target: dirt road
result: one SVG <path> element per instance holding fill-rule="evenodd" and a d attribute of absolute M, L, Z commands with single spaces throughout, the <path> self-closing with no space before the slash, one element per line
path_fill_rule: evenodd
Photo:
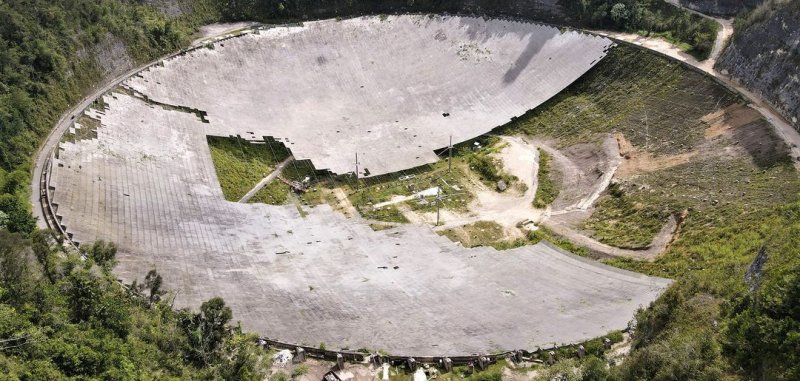
<path fill-rule="evenodd" d="M 260 190 L 280 175 L 285 166 L 291 161 L 295 159 L 291 155 L 280 163 L 278 165 L 272 172 L 265 177 L 258 183 L 237 202 L 241 203 L 246 203 Z"/>

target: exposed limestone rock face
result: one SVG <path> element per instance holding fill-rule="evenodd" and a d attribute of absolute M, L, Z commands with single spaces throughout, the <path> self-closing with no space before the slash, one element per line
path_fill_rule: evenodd
<path fill-rule="evenodd" d="M 128 53 L 128 49 L 123 40 L 110 33 L 106 33 L 97 45 L 93 49 L 96 65 L 101 71 L 103 77 L 112 77 L 123 73 L 133 68 L 135 63 Z"/>
<path fill-rule="evenodd" d="M 716 69 L 729 75 L 772 104 L 796 129 L 800 129 L 800 65 L 800 2 L 789 1 L 778 5 L 771 9 L 766 9 L 766 16 L 745 28 L 736 32 L 730 44 L 718 61 Z"/>
<path fill-rule="evenodd" d="M 679 4 L 685 7 L 709 15 L 727 17 L 734 16 L 742 12 L 755 8 L 764 2 L 764 0 L 680 0 Z"/>
<path fill-rule="evenodd" d="M 143 0 L 142 2 L 151 6 L 155 8 L 164 14 L 171 18 L 175 18 L 192 12 L 191 2 L 176 0 Z"/>

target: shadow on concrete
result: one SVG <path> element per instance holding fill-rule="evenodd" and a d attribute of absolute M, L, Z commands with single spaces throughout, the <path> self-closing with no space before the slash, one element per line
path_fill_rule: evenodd
<path fill-rule="evenodd" d="M 527 38 L 528 43 L 511 68 L 505 74 L 503 78 L 503 84 L 512 84 L 528 66 L 533 59 L 541 50 L 546 43 L 557 36 L 561 33 L 558 29 L 541 24 L 536 33 L 531 33 L 529 29 L 523 30 L 519 29 L 515 24 L 501 30 L 488 31 L 485 20 L 472 18 L 463 18 L 459 20 L 459 25 L 466 29 L 466 36 L 470 41 L 479 42 L 484 42 L 494 37 L 503 36 L 507 34 L 513 34 L 521 40 Z"/>
<path fill-rule="evenodd" d="M 537 34 L 532 34 L 528 36 L 529 39 L 528 44 L 514 63 L 512 67 L 506 72 L 503 78 L 503 84 L 510 84 L 514 82 L 524 70 L 525 70 L 532 60 L 547 42 L 549 40 L 559 34 L 558 29 L 551 28 L 544 30 Z"/>

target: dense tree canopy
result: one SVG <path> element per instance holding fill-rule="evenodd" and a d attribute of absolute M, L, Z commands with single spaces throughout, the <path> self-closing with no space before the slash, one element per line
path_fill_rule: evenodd
<path fill-rule="evenodd" d="M 219 297 L 203 304 L 199 313 L 188 311 L 173 311 L 168 300 L 151 302 L 151 294 L 136 287 L 125 287 L 117 282 L 108 269 L 98 265 L 91 255 L 85 261 L 77 254 L 65 253 L 50 237 L 49 232 L 37 232 L 27 239 L 16 233 L 0 231 L 0 372 L 2 380 L 56 380 L 73 378 L 126 380 L 146 378 L 213 379 L 237 380 L 258 378 L 266 369 L 265 353 L 257 347 L 255 338 L 228 327 L 232 312 Z M 113 259 L 115 251 L 111 245 L 100 243 L 92 246 L 92 252 L 103 251 L 105 260 Z"/>
<path fill-rule="evenodd" d="M 649 35 L 659 35 L 686 48 L 689 52 L 703 59 L 707 57 L 713 48 L 720 26 L 715 22 L 698 15 L 683 11 L 661 0 L 576 0 L 576 1 L 561 1 L 570 16 L 576 17 L 579 25 L 598 28 L 614 29 Z"/>

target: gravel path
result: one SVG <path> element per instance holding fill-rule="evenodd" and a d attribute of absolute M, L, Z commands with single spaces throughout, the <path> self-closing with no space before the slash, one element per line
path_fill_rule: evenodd
<path fill-rule="evenodd" d="M 265 186 L 278 177 L 284 168 L 290 161 L 294 160 L 293 156 L 289 156 L 283 161 L 269 174 L 265 177 L 258 183 L 237 202 L 242 203 L 246 203 L 259 191 Z"/>

